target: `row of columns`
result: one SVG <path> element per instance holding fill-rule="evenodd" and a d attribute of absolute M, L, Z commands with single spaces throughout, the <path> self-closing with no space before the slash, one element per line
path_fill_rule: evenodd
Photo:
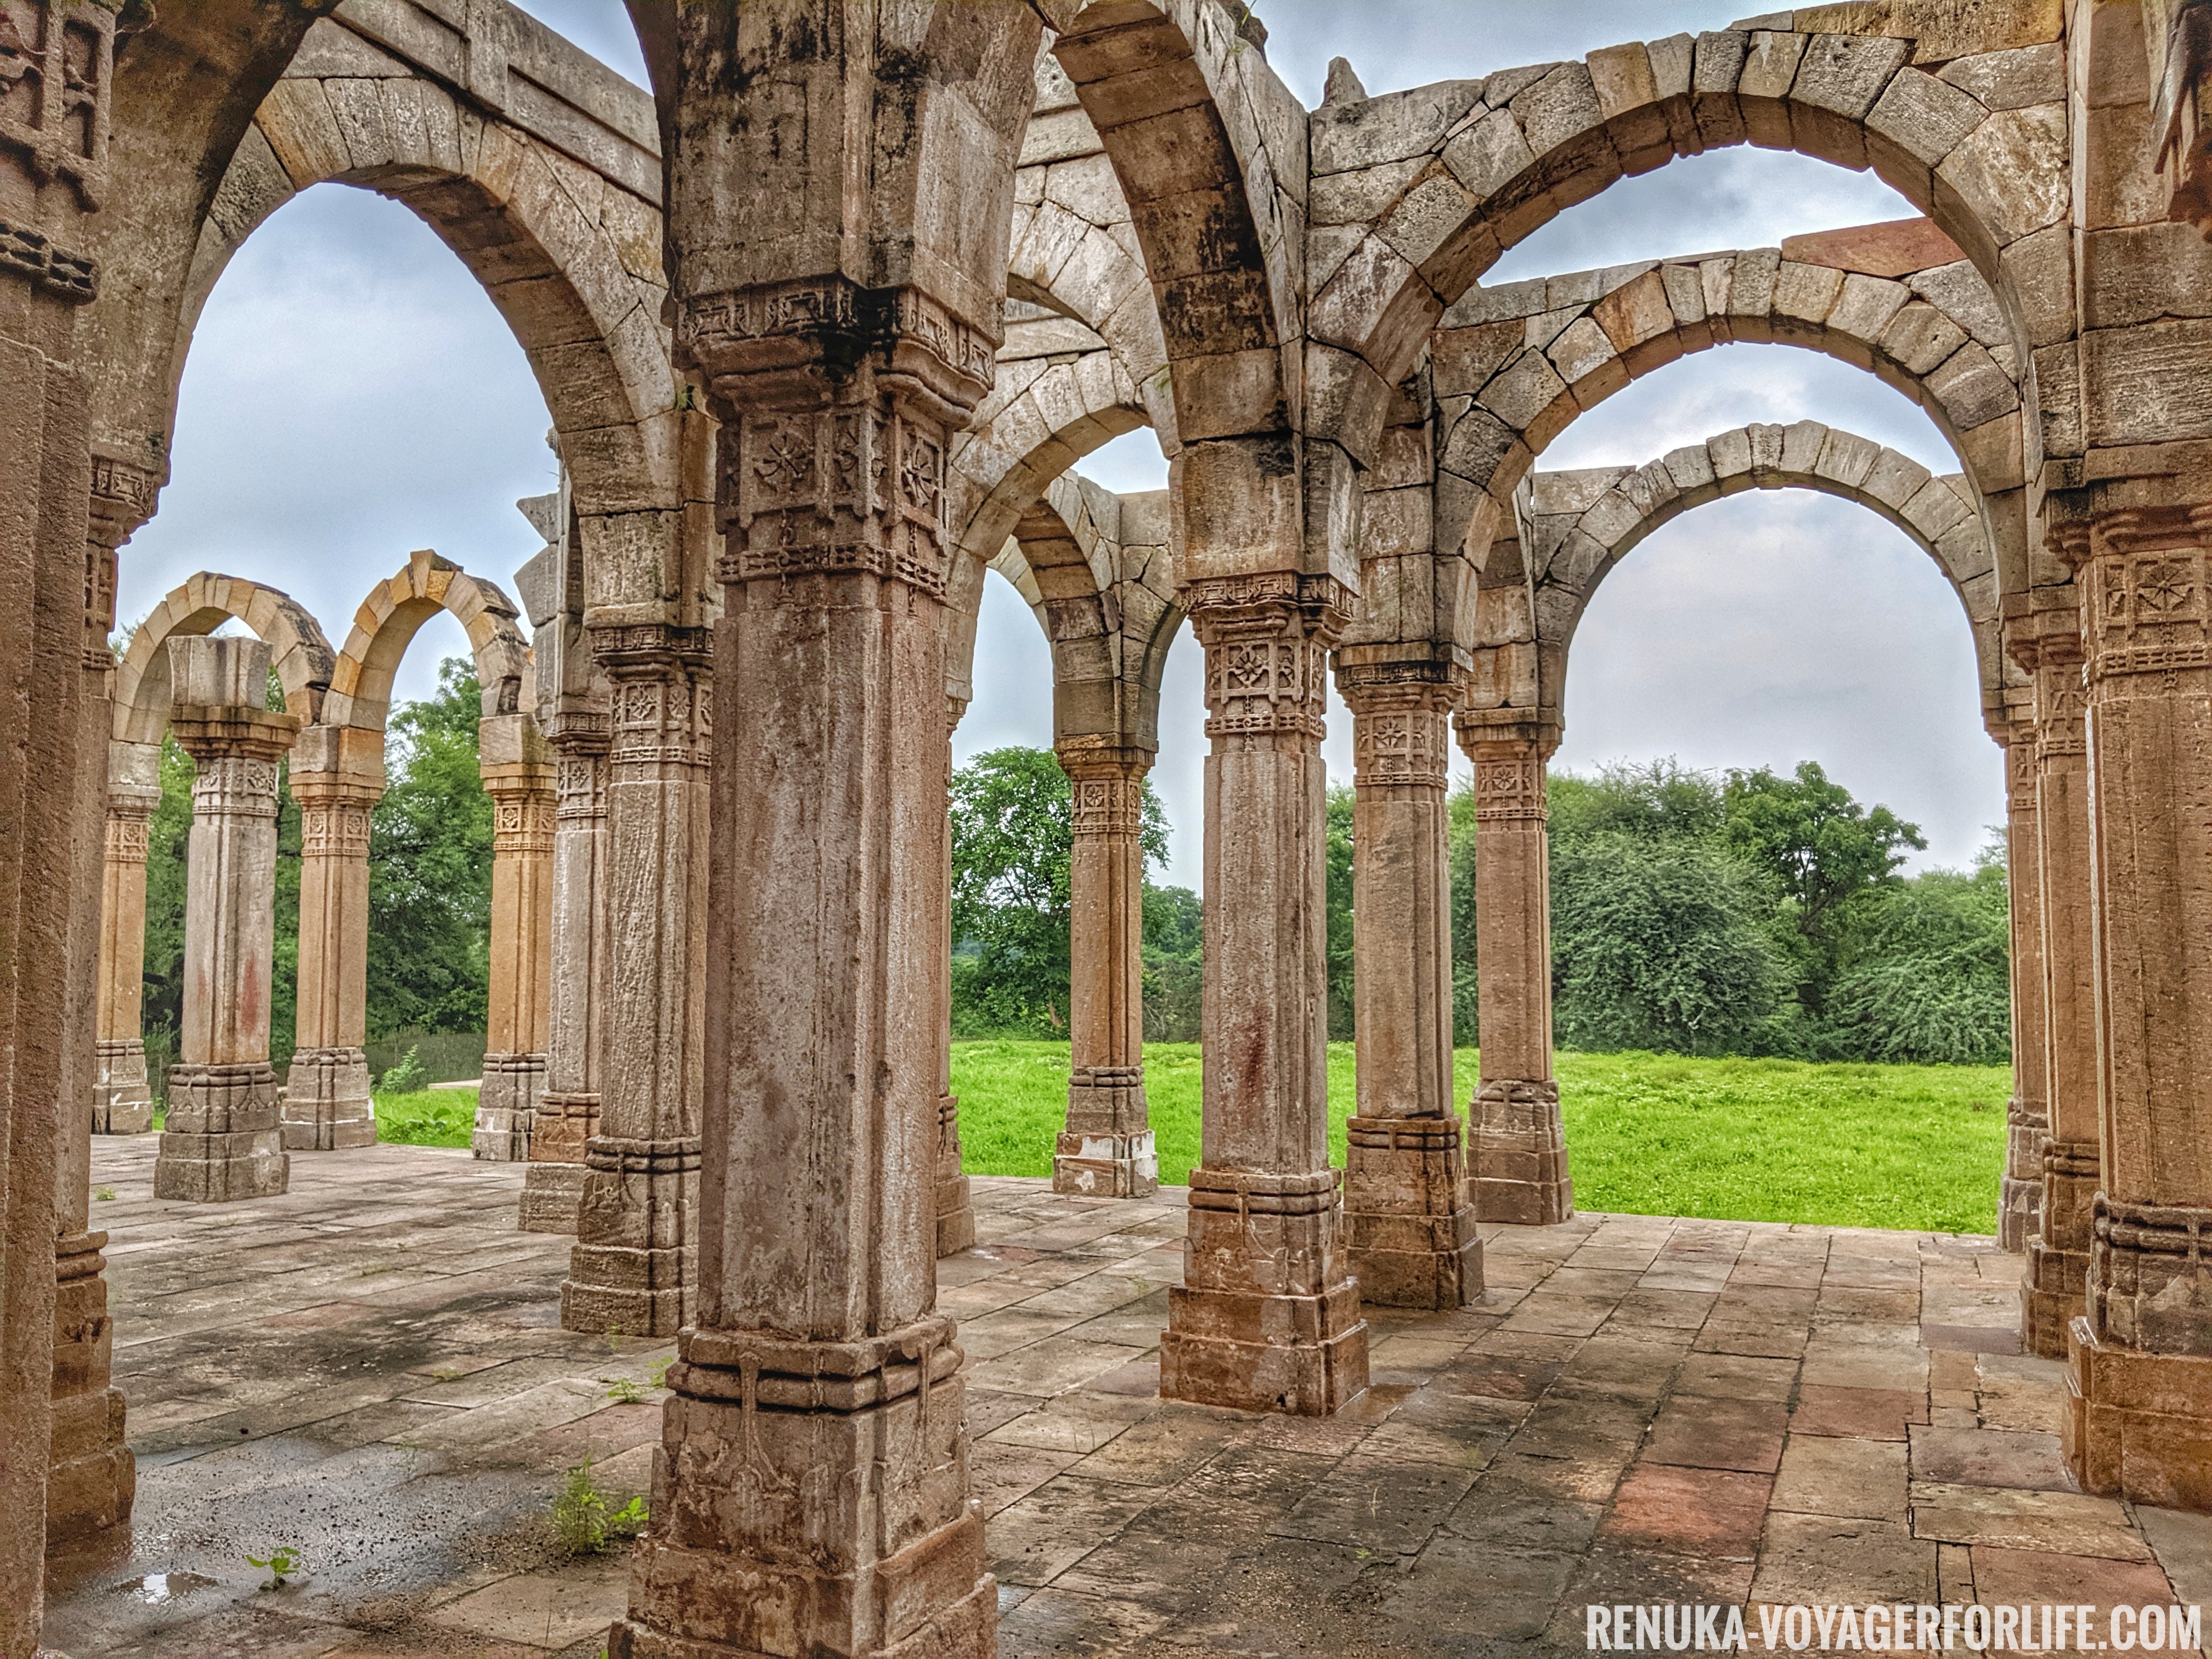
<path fill-rule="evenodd" d="M 222 1139 L 165 1139 L 156 1176 L 160 1195 L 216 1201 L 285 1189 L 288 1150 L 319 1151 L 374 1144 L 376 1128 L 365 1053 L 369 836 L 372 809 L 384 791 L 381 732 L 302 723 L 265 707 L 270 647 L 258 640 L 172 639 L 172 732 L 196 764 L 185 914 L 184 1010 L 166 1134 Z M 490 717 L 480 723 L 483 782 L 495 807 L 488 1049 L 473 1146 L 478 1157 L 510 1161 L 526 1157 L 544 1072 L 553 937 L 554 771 L 527 714 Z M 141 1031 L 149 820 L 160 803 L 157 747 L 104 739 L 108 750 L 95 1012 L 98 1075 L 90 1115 L 99 1133 L 137 1133 L 150 1126 L 151 1098 Z M 278 763 L 288 757 L 302 828 L 295 1047 L 280 1104 L 269 1058 Z M 205 705 L 190 700 L 218 690 L 240 701 Z"/>

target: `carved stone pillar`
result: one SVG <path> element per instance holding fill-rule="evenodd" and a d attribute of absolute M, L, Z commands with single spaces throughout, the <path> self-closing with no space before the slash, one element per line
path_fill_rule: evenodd
<path fill-rule="evenodd" d="M 1069 1005 L 1073 1066 L 1066 1127 L 1059 1137 L 1054 1163 L 1054 1191 L 1091 1196 L 1138 1197 L 1158 1190 L 1158 1164 L 1144 1085 L 1142 1054 L 1143 781 L 1153 757 L 1145 750 L 1062 744 L 1057 753 L 1072 786 L 1073 838 L 1070 869 L 1072 969 Z"/>
<path fill-rule="evenodd" d="M 98 1085 L 93 1104 L 94 1133 L 120 1134 L 143 1133 L 151 1127 L 152 1097 L 143 1036 L 143 997 L 149 823 L 161 800 L 158 748 L 146 744 L 110 743 L 104 730 L 100 746 L 110 753 L 100 896 L 101 924 L 96 1024 Z"/>
<path fill-rule="evenodd" d="M 605 714 L 558 715 L 548 738 L 556 753 L 556 818 L 552 878 L 551 965 L 545 1086 L 533 1118 L 520 1221 L 522 1231 L 572 1234 L 577 1231 L 587 1146 L 599 1123 L 606 982 L 606 800 L 608 728 Z"/>
<path fill-rule="evenodd" d="M 606 1011 L 599 1121 L 586 1143 L 586 1167 L 569 1276 L 562 1287 L 562 1324 L 570 1330 L 670 1337 L 693 1319 L 698 1277 L 701 1067 L 707 922 L 702 913 L 707 852 L 708 763 L 712 731 L 711 652 L 705 637 L 672 628 L 638 626 L 601 631 L 594 647 L 611 684 L 611 732 L 606 781 Z"/>
<path fill-rule="evenodd" d="M 89 1081 L 70 1059 L 72 933 L 91 913 L 71 889 L 90 861 L 82 850 L 90 770 L 79 765 L 86 636 L 87 502 L 93 487 L 90 423 L 96 392 L 87 357 L 96 331 L 82 325 L 76 308 L 94 297 L 98 267 L 82 250 L 106 182 L 113 12 L 93 4 L 17 3 L 9 7 L 9 39 L 0 52 L 9 92 L 0 101 L 0 1653 L 27 1654 L 35 1649 L 43 1598 L 44 1524 L 52 1440 L 58 1183 L 74 1118 L 89 1133 L 90 1103 L 70 1091 Z M 88 1024 L 76 1052 L 92 1054 Z"/>
<path fill-rule="evenodd" d="M 1469 1161 L 1470 1200 L 1479 1219 L 1531 1225 L 1556 1224 L 1574 1214 L 1573 1194 L 1553 1058 L 1546 765 L 1557 738 L 1528 728 L 1471 723 L 1462 717 L 1456 726 L 1460 741 L 1474 763 L 1476 822 L 1475 866 L 1480 1043 L 1479 1081 L 1472 1107 Z"/>
<path fill-rule="evenodd" d="M 1340 667 L 1337 684 L 1355 724 L 1354 885 L 1355 1028 L 1358 1062 L 1357 1114 L 1349 1121 L 1344 1203 L 1351 1262 L 1364 1301 L 1376 1305 L 1435 1309 L 1462 1306 L 1480 1297 L 1483 1288 L 1481 1243 L 1466 1194 L 1462 1132 L 1453 1093 L 1448 777 L 1453 686 L 1445 682 L 1392 683 L 1389 672 Z"/>
<path fill-rule="evenodd" d="M 2070 606 L 2022 615 L 2009 625 L 2009 648 L 2035 679 L 2038 872 L 2046 1037 L 2047 1131 L 2039 1141 L 2042 1191 L 2036 1235 L 2028 1242 L 2022 1304 L 2023 1346 L 2045 1358 L 2063 1357 L 2068 1322 L 2083 1310 L 2100 1169 L 2094 945 L 2087 743 L 2084 726 L 2083 653 L 2075 613 Z"/>
<path fill-rule="evenodd" d="M 384 787 L 380 759 L 345 754 L 348 740 L 372 735 L 355 728 L 315 726 L 303 732 L 291 767 L 289 786 L 301 813 L 302 838 L 295 1053 L 289 1067 L 282 1115 L 287 1150 L 320 1151 L 374 1145 L 378 1135 L 365 1053 L 370 814 Z"/>
<path fill-rule="evenodd" d="M 70 892 L 65 1081 L 60 1097 L 75 1106 L 66 1121 L 56 1192 L 56 1304 L 53 1332 L 52 1429 L 46 1507 L 46 1544 L 76 1547 L 126 1537 L 135 1491 L 135 1460 L 126 1441 L 125 1398 L 112 1383 L 112 1327 L 104 1271 L 106 1233 L 91 1227 L 91 1133 L 114 1119 L 97 1039 L 106 988 L 100 946 L 106 927 L 106 867 L 116 857 L 117 792 L 111 787 L 109 753 L 114 662 L 106 645 L 112 625 L 117 549 L 152 510 L 152 481 L 143 472 L 102 458 L 94 463 L 86 558 L 84 635 L 80 687 L 77 805 Z M 159 799 L 157 770 L 153 789 L 125 788 L 137 816 L 120 820 L 135 830 L 139 923 L 142 939 L 146 818 Z M 138 1053 L 139 1100 L 146 1101 L 142 1044 Z"/>
<path fill-rule="evenodd" d="M 520 1162 L 529 1156 L 532 1115 L 544 1082 L 552 908 L 551 866 L 555 830 L 554 769 L 530 714 L 488 716 L 479 725 L 483 783 L 494 805 L 494 856 L 489 923 L 487 1044 L 471 1146 L 476 1158 Z"/>
<path fill-rule="evenodd" d="M 2008 1251 L 2024 1251 L 2039 1230 L 2043 1190 L 2042 1146 L 2049 1133 L 2047 1081 L 2048 1047 L 2040 889 L 2040 849 L 2035 726 L 2032 719 L 2004 729 L 2008 791 L 2007 842 L 2014 1091 L 2008 1103 L 2007 1159 L 2002 1182 L 1997 1230 L 2002 1247 Z"/>
<path fill-rule="evenodd" d="M 948 815 L 943 858 L 946 899 L 939 908 L 943 946 L 939 975 L 939 1079 L 934 1188 L 936 1253 L 940 1259 L 972 1247 L 976 1240 L 970 1182 L 964 1172 L 958 1115 L 958 1099 L 951 1083 L 951 994 L 950 969 L 951 945 L 950 897 L 951 855 Z M 951 737 L 966 708 L 966 699 L 948 696 L 943 765 L 948 804 L 953 763 Z"/>
<path fill-rule="evenodd" d="M 2087 639 L 2088 765 L 2102 1143 L 2102 1186 L 2094 1197 L 2086 1304 L 2068 1328 L 2069 1411 L 2063 1438 L 2069 1466 L 2083 1489 L 2173 1508 L 2212 1509 L 2212 1115 L 2208 1115 L 2204 1058 L 2212 1042 L 2212 505 L 2124 507 L 2052 538 L 2077 576 Z M 2054 1133 L 2063 1132 L 2057 1074 L 2053 1073 Z"/>
<path fill-rule="evenodd" d="M 709 377 L 717 416 L 724 605 L 714 652 L 720 702 L 735 713 L 714 731 L 706 1093 L 696 1322 L 681 1332 L 652 1531 L 640 1545 L 629 1613 L 609 1645 L 623 1659 L 698 1659 L 772 1651 L 979 1656 L 992 1652 L 997 1596 L 969 1486 L 960 1349 L 934 1302 L 945 874 L 945 451 L 950 431 L 992 375 L 992 343 L 915 290 L 869 295 L 829 279 L 692 301 L 681 339 Z M 823 362 L 821 331 L 836 335 L 837 369 Z"/>
<path fill-rule="evenodd" d="M 198 764 L 188 863 L 183 1007 L 179 1060 L 170 1073 L 167 1113 L 154 1172 L 157 1198 L 221 1201 L 283 1192 L 289 1178 L 268 1048 L 270 1015 L 278 762 L 297 738 L 301 717 L 265 708 L 270 647 L 253 638 L 176 638 L 168 642 L 173 704 L 171 729 Z"/>
<path fill-rule="evenodd" d="M 1338 1172 L 1328 1165 L 1326 1136 L 1325 769 L 1320 756 L 1328 646 L 1343 624 L 1348 598 L 1333 579 L 1282 574 L 1208 580 L 1187 585 L 1186 605 L 1206 655 L 1210 750 L 1206 768 L 1205 1067 L 1201 1164 L 1192 1172 L 1184 1285 L 1173 1290 L 1161 1353 L 1163 1395 L 1199 1402 L 1303 1414 L 1330 1413 L 1367 1386 L 1367 1335 L 1341 1235 Z"/>

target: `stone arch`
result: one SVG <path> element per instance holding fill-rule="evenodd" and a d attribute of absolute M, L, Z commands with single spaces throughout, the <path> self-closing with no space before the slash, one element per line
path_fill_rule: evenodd
<path fill-rule="evenodd" d="M 1036 98 L 1018 171 L 1009 263 L 1007 339 L 1000 354 L 1001 378 L 1018 356 L 1107 349 L 1135 383 L 1164 451 L 1171 459 L 1179 446 L 1165 337 L 1149 272 L 1140 254 L 1131 207 L 1106 149 L 1065 71 L 1048 50 L 1041 52 L 1036 69 Z M 1024 304 L 1044 313 L 1030 319 L 1021 313 Z"/>
<path fill-rule="evenodd" d="M 1162 325 L 1180 443 L 1289 432 L 1293 419 L 1279 347 L 1299 335 L 1296 254 L 1304 220 L 1303 109 L 1237 28 L 1229 9 L 1197 0 L 1098 0 L 1054 8 L 1060 34 L 1051 47 L 1120 182 Z"/>
<path fill-rule="evenodd" d="M 1467 531 L 1478 557 L 1488 536 L 1481 521 L 1510 522 L 1513 495 L 1543 448 L 1576 417 L 1630 383 L 1686 354 L 1734 342 L 1780 343 L 1819 350 L 1873 373 L 1919 404 L 1960 454 L 1977 508 L 1987 511 L 1996 546 L 2025 548 L 2019 365 L 1995 298 L 1968 262 L 1954 258 L 1892 277 L 1765 248 L 1520 283 L 1468 294 L 1434 335 L 1431 371 L 1438 408 L 1437 515 L 1444 542 Z"/>
<path fill-rule="evenodd" d="M 238 621 L 271 647 L 271 665 L 283 690 L 287 709 L 310 725 L 320 720 L 337 670 L 337 659 L 316 620 L 289 594 L 246 579 L 205 572 L 196 574 L 162 599 L 136 630 L 117 668 L 112 705 L 112 738 L 115 743 L 158 747 L 167 726 L 171 702 L 167 641 L 170 638 L 208 635 L 231 620 Z"/>
<path fill-rule="evenodd" d="M 1967 483 L 1962 475 L 1937 476 L 1908 457 L 1863 437 L 1808 419 L 1790 426 L 1754 424 L 1725 432 L 1635 468 L 1593 469 L 1532 476 L 1522 494 L 1519 532 L 1530 570 L 1524 606 L 1511 631 L 1535 643 L 1540 704 L 1554 722 L 1560 717 L 1572 635 L 1604 578 L 1650 534 L 1695 507 L 1747 490 L 1803 489 L 1864 506 L 1900 530 L 1932 558 L 1959 599 L 1973 637 L 1985 715 L 2002 720 L 2007 670 L 2000 647 L 1996 557 Z"/>
<path fill-rule="evenodd" d="M 429 226 L 479 281 L 523 349 L 552 415 L 556 443 L 574 481 L 587 546 L 674 534 L 682 504 L 683 422 L 663 305 L 659 144 L 650 97 L 530 19 L 515 14 L 493 21 L 525 33 L 538 73 L 561 81 L 583 105 L 565 148 L 507 115 L 500 88 L 471 97 L 337 19 L 318 21 L 288 71 L 263 100 L 228 167 L 193 256 L 167 392 L 169 418 L 198 315 L 228 261 L 254 229 L 296 193 L 329 181 L 369 190 L 402 204 Z M 657 558 L 601 557 L 594 602 L 646 604 L 659 599 Z M 619 591 L 626 576 L 640 591 Z"/>
<path fill-rule="evenodd" d="M 529 648 L 516 623 L 520 610 L 501 589 L 428 550 L 413 552 L 403 569 L 373 589 L 362 605 L 336 666 L 322 724 L 382 732 L 388 720 L 393 678 L 408 646 L 424 623 L 441 610 L 460 621 L 470 639 L 486 718 L 526 713 L 534 705 Z"/>
<path fill-rule="evenodd" d="M 1356 355 L 1389 385 L 1409 373 L 1431 327 L 1499 256 L 1556 214 L 1626 177 L 1710 149 L 1741 144 L 1791 149 L 1879 176 L 1936 222 L 2002 293 L 2015 252 L 2039 233 L 2061 228 L 2069 207 L 2069 157 L 2064 101 L 1993 109 L 1958 77 L 1919 66 L 1969 56 L 1943 41 L 1773 28 L 1729 30 L 1608 48 L 1583 62 L 1540 65 L 1339 106 L 1316 114 L 1311 140 L 1316 175 L 1364 174 L 1340 182 L 1336 197 L 1351 206 L 1319 270 L 1309 323 L 1316 338 Z"/>
<path fill-rule="evenodd" d="M 1050 646 L 1054 665 L 1054 726 L 1056 738 L 1132 735 L 1149 748 L 1156 739 L 1159 689 L 1168 653 L 1183 622 L 1164 491 L 1119 495 L 1070 473 L 1057 479 L 1024 512 L 988 567 L 1007 579 L 1029 605 Z"/>

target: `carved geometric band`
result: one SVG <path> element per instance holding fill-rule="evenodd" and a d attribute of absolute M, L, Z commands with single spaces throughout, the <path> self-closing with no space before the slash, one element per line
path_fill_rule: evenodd
<path fill-rule="evenodd" d="M 2097 1239 L 2115 1249 L 2185 1256 L 2193 1262 L 2204 1261 L 2212 1247 L 2212 1210 L 2190 1206 L 2166 1206 L 2124 1203 L 2100 1192 L 2094 1200 L 2095 1229 Z"/>
<path fill-rule="evenodd" d="M 97 264 L 91 258 L 59 248 L 40 232 L 0 219 L 0 269 L 27 276 L 38 287 L 71 304 L 83 304 L 97 297 Z"/>

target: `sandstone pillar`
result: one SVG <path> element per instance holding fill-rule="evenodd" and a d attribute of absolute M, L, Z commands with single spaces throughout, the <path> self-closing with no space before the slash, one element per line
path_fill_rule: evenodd
<path fill-rule="evenodd" d="M 161 800 L 158 746 L 110 741 L 104 730 L 99 742 L 109 757 L 100 897 L 101 922 L 95 1041 L 99 1074 L 94 1104 L 94 1131 L 101 1134 L 143 1133 L 151 1127 L 152 1098 L 143 1035 L 143 997 L 149 823 Z"/>
<path fill-rule="evenodd" d="M 544 1082 L 552 899 L 551 865 L 555 810 L 553 768 L 530 714 L 489 716 L 480 722 L 479 750 L 483 785 L 494 805 L 494 855 L 489 924 L 487 1045 L 471 1146 L 476 1158 L 520 1162 L 528 1158 L 532 1115 Z"/>
<path fill-rule="evenodd" d="M 1144 1085 L 1142 1054 L 1143 781 L 1152 756 L 1145 750 L 1061 744 L 1057 754 L 1072 782 L 1073 838 L 1070 868 L 1072 972 L 1069 1000 L 1072 1070 L 1066 1128 L 1059 1136 L 1054 1163 L 1054 1191 L 1092 1196 L 1142 1196 L 1158 1189 L 1158 1167 Z"/>
<path fill-rule="evenodd" d="M 2007 728 L 2004 743 L 2008 785 L 2007 842 L 2014 1091 L 2008 1103 L 2007 1159 L 2002 1182 L 1997 1228 L 2001 1243 L 2007 1251 L 2024 1251 L 2039 1230 L 2043 1192 L 2042 1146 L 2049 1133 L 2047 1029 L 2040 886 L 2040 840 L 2034 722 L 2030 719 Z"/>
<path fill-rule="evenodd" d="M 949 797 L 953 766 L 951 737 L 966 708 L 966 700 L 948 696 L 944 765 L 948 816 L 943 856 L 946 902 L 939 908 L 943 946 L 939 979 L 939 1084 L 937 1116 L 937 1152 L 934 1173 L 936 1254 L 940 1259 L 972 1247 L 976 1238 L 969 1179 L 965 1176 L 958 1116 L 958 1097 L 952 1089 L 951 1045 L 951 924 L 950 902 L 951 854 L 949 825 Z"/>
<path fill-rule="evenodd" d="M 2203 1059 L 2212 1042 L 2212 504 L 2118 506 L 2052 538 L 2075 573 L 2087 638 L 2087 718 L 2102 1158 L 2101 1188 L 2094 1194 L 2085 1304 L 2068 1330 L 2069 1409 L 2063 1438 L 2070 1468 L 2083 1488 L 2165 1507 L 2212 1509 L 2212 1112 Z M 2155 501 L 2172 485 L 2161 478 L 2113 487 Z M 2064 1133 L 2056 1072 L 2052 1100 L 2054 1134 Z"/>
<path fill-rule="evenodd" d="M 1344 1204 L 1351 1263 L 1364 1301 L 1377 1305 L 1433 1309 L 1462 1306 L 1482 1295 L 1481 1245 L 1467 1196 L 1461 1127 L 1454 1098 L 1448 804 L 1449 719 L 1455 690 L 1448 682 L 1395 683 L 1390 672 L 1339 668 L 1339 687 L 1355 723 L 1354 886 L 1355 1025 L 1358 1062 L 1357 1112 L 1349 1122 Z"/>
<path fill-rule="evenodd" d="M 548 738 L 557 757 L 552 886 L 551 951 L 545 1085 L 533 1115 L 520 1223 L 522 1231 L 574 1233 L 583 1191 L 586 1146 L 599 1123 L 605 994 L 607 721 L 604 713 L 556 714 Z"/>
<path fill-rule="evenodd" d="M 968 1481 L 960 1359 L 951 1321 L 934 1310 L 945 902 L 945 452 L 950 426 L 980 397 L 991 360 L 988 341 L 911 289 L 885 305 L 827 277 L 778 317 L 875 317 L 839 343 L 846 369 L 811 367 L 805 332 L 750 327 L 769 297 L 745 291 L 702 302 L 684 320 L 720 415 L 724 606 L 714 649 L 720 702 L 738 714 L 715 729 L 705 1116 L 696 1323 L 681 1332 L 653 1530 L 640 1547 L 629 1617 L 610 1644 L 621 1659 L 697 1659 L 769 1651 L 981 1656 L 993 1651 L 997 1596 Z"/>
<path fill-rule="evenodd" d="M 1206 655 L 1210 750 L 1206 769 L 1206 885 L 1202 1163 L 1192 1174 L 1184 1285 L 1174 1290 L 1161 1352 L 1163 1395 L 1206 1403 L 1304 1414 L 1332 1413 L 1367 1386 L 1367 1333 L 1341 1237 L 1337 1171 L 1328 1165 L 1326 1138 L 1325 771 L 1320 755 L 1328 646 L 1342 626 L 1348 598 L 1334 579 L 1279 574 L 1187 583 L 1186 606 Z"/>
<path fill-rule="evenodd" d="M 81 325 L 78 307 L 94 297 L 100 270 L 85 252 L 86 219 L 106 181 L 114 15 L 95 5 L 10 7 L 12 81 L 0 140 L 0 1653 L 15 1659 L 35 1650 L 42 1612 L 45 1518 L 53 1413 L 56 1208 L 64 1126 L 82 1107 L 64 1098 L 70 1079 L 61 1010 L 70 993 L 70 927 L 85 913 L 70 890 L 82 866 L 74 856 L 86 804 L 78 759 L 87 605 L 85 587 L 94 387 L 85 358 L 94 332 Z"/>
<path fill-rule="evenodd" d="M 2083 1309 L 2100 1172 L 2094 947 L 2087 745 L 2084 726 L 2083 653 L 2075 612 L 2070 605 L 2020 615 L 2010 625 L 2009 649 L 2035 677 L 2038 873 L 2044 992 L 2048 1130 L 2039 1141 L 2041 1187 L 2037 1232 L 2028 1243 L 2022 1305 L 2023 1346 L 2047 1358 L 2063 1356 L 2069 1321 Z"/>
<path fill-rule="evenodd" d="M 295 1054 L 289 1066 L 282 1115 L 287 1150 L 319 1151 L 374 1145 L 376 1123 L 365 1052 L 367 945 L 369 925 L 368 860 L 372 810 L 384 787 L 380 756 L 346 752 L 376 735 L 357 728 L 325 726 L 303 731 L 290 770 L 289 786 L 301 813 L 302 839 Z"/>
<path fill-rule="evenodd" d="M 154 1174 L 156 1197 L 216 1202 L 283 1192 L 289 1179 L 268 1049 L 272 957 L 278 763 L 298 735 L 300 717 L 265 708 L 270 647 L 253 638 L 198 637 L 168 641 L 173 704 L 171 729 L 198 764 L 188 861 L 184 993 L 179 1060 L 170 1073 L 167 1113 Z"/>
<path fill-rule="evenodd" d="M 1474 765 L 1476 832 L 1475 869 L 1480 1071 L 1473 1105 L 1468 1164 L 1471 1202 L 1480 1220 L 1553 1225 L 1572 1217 L 1575 1208 L 1553 1058 L 1546 765 L 1557 738 L 1528 727 L 1475 724 L 1462 719 L 1457 735 Z"/>
<path fill-rule="evenodd" d="M 707 922 L 701 911 L 706 863 L 708 758 L 712 729 L 711 653 L 705 638 L 681 629 L 642 625 L 602 632 L 594 646 L 611 686 L 611 735 L 606 765 L 606 1010 L 599 1121 L 586 1143 L 584 1176 L 569 1277 L 562 1287 L 562 1322 L 570 1330 L 671 1337 L 693 1319 L 696 1290 L 703 977 Z"/>
<path fill-rule="evenodd" d="M 45 1522 L 47 1545 L 81 1548 L 125 1539 L 135 1492 L 135 1460 L 126 1443 L 125 1398 L 112 1382 L 112 1334 L 102 1251 L 108 1236 L 91 1226 L 91 1133 L 112 1115 L 98 1041 L 106 987 L 100 947 L 105 927 L 106 866 L 114 855 L 110 836 L 116 822 L 109 754 L 114 663 L 106 641 L 112 627 L 116 552 L 151 507 L 151 479 L 105 457 L 95 463 L 86 553 L 85 614 L 80 688 L 77 798 L 70 890 L 69 977 L 64 1102 L 75 1105 L 65 1121 L 56 1194 L 56 1309 L 53 1334 L 52 1430 Z M 136 789 L 137 863 L 142 939 L 145 815 L 158 799 L 158 771 L 154 790 Z M 143 1084 L 143 1046 L 137 1071 Z"/>

